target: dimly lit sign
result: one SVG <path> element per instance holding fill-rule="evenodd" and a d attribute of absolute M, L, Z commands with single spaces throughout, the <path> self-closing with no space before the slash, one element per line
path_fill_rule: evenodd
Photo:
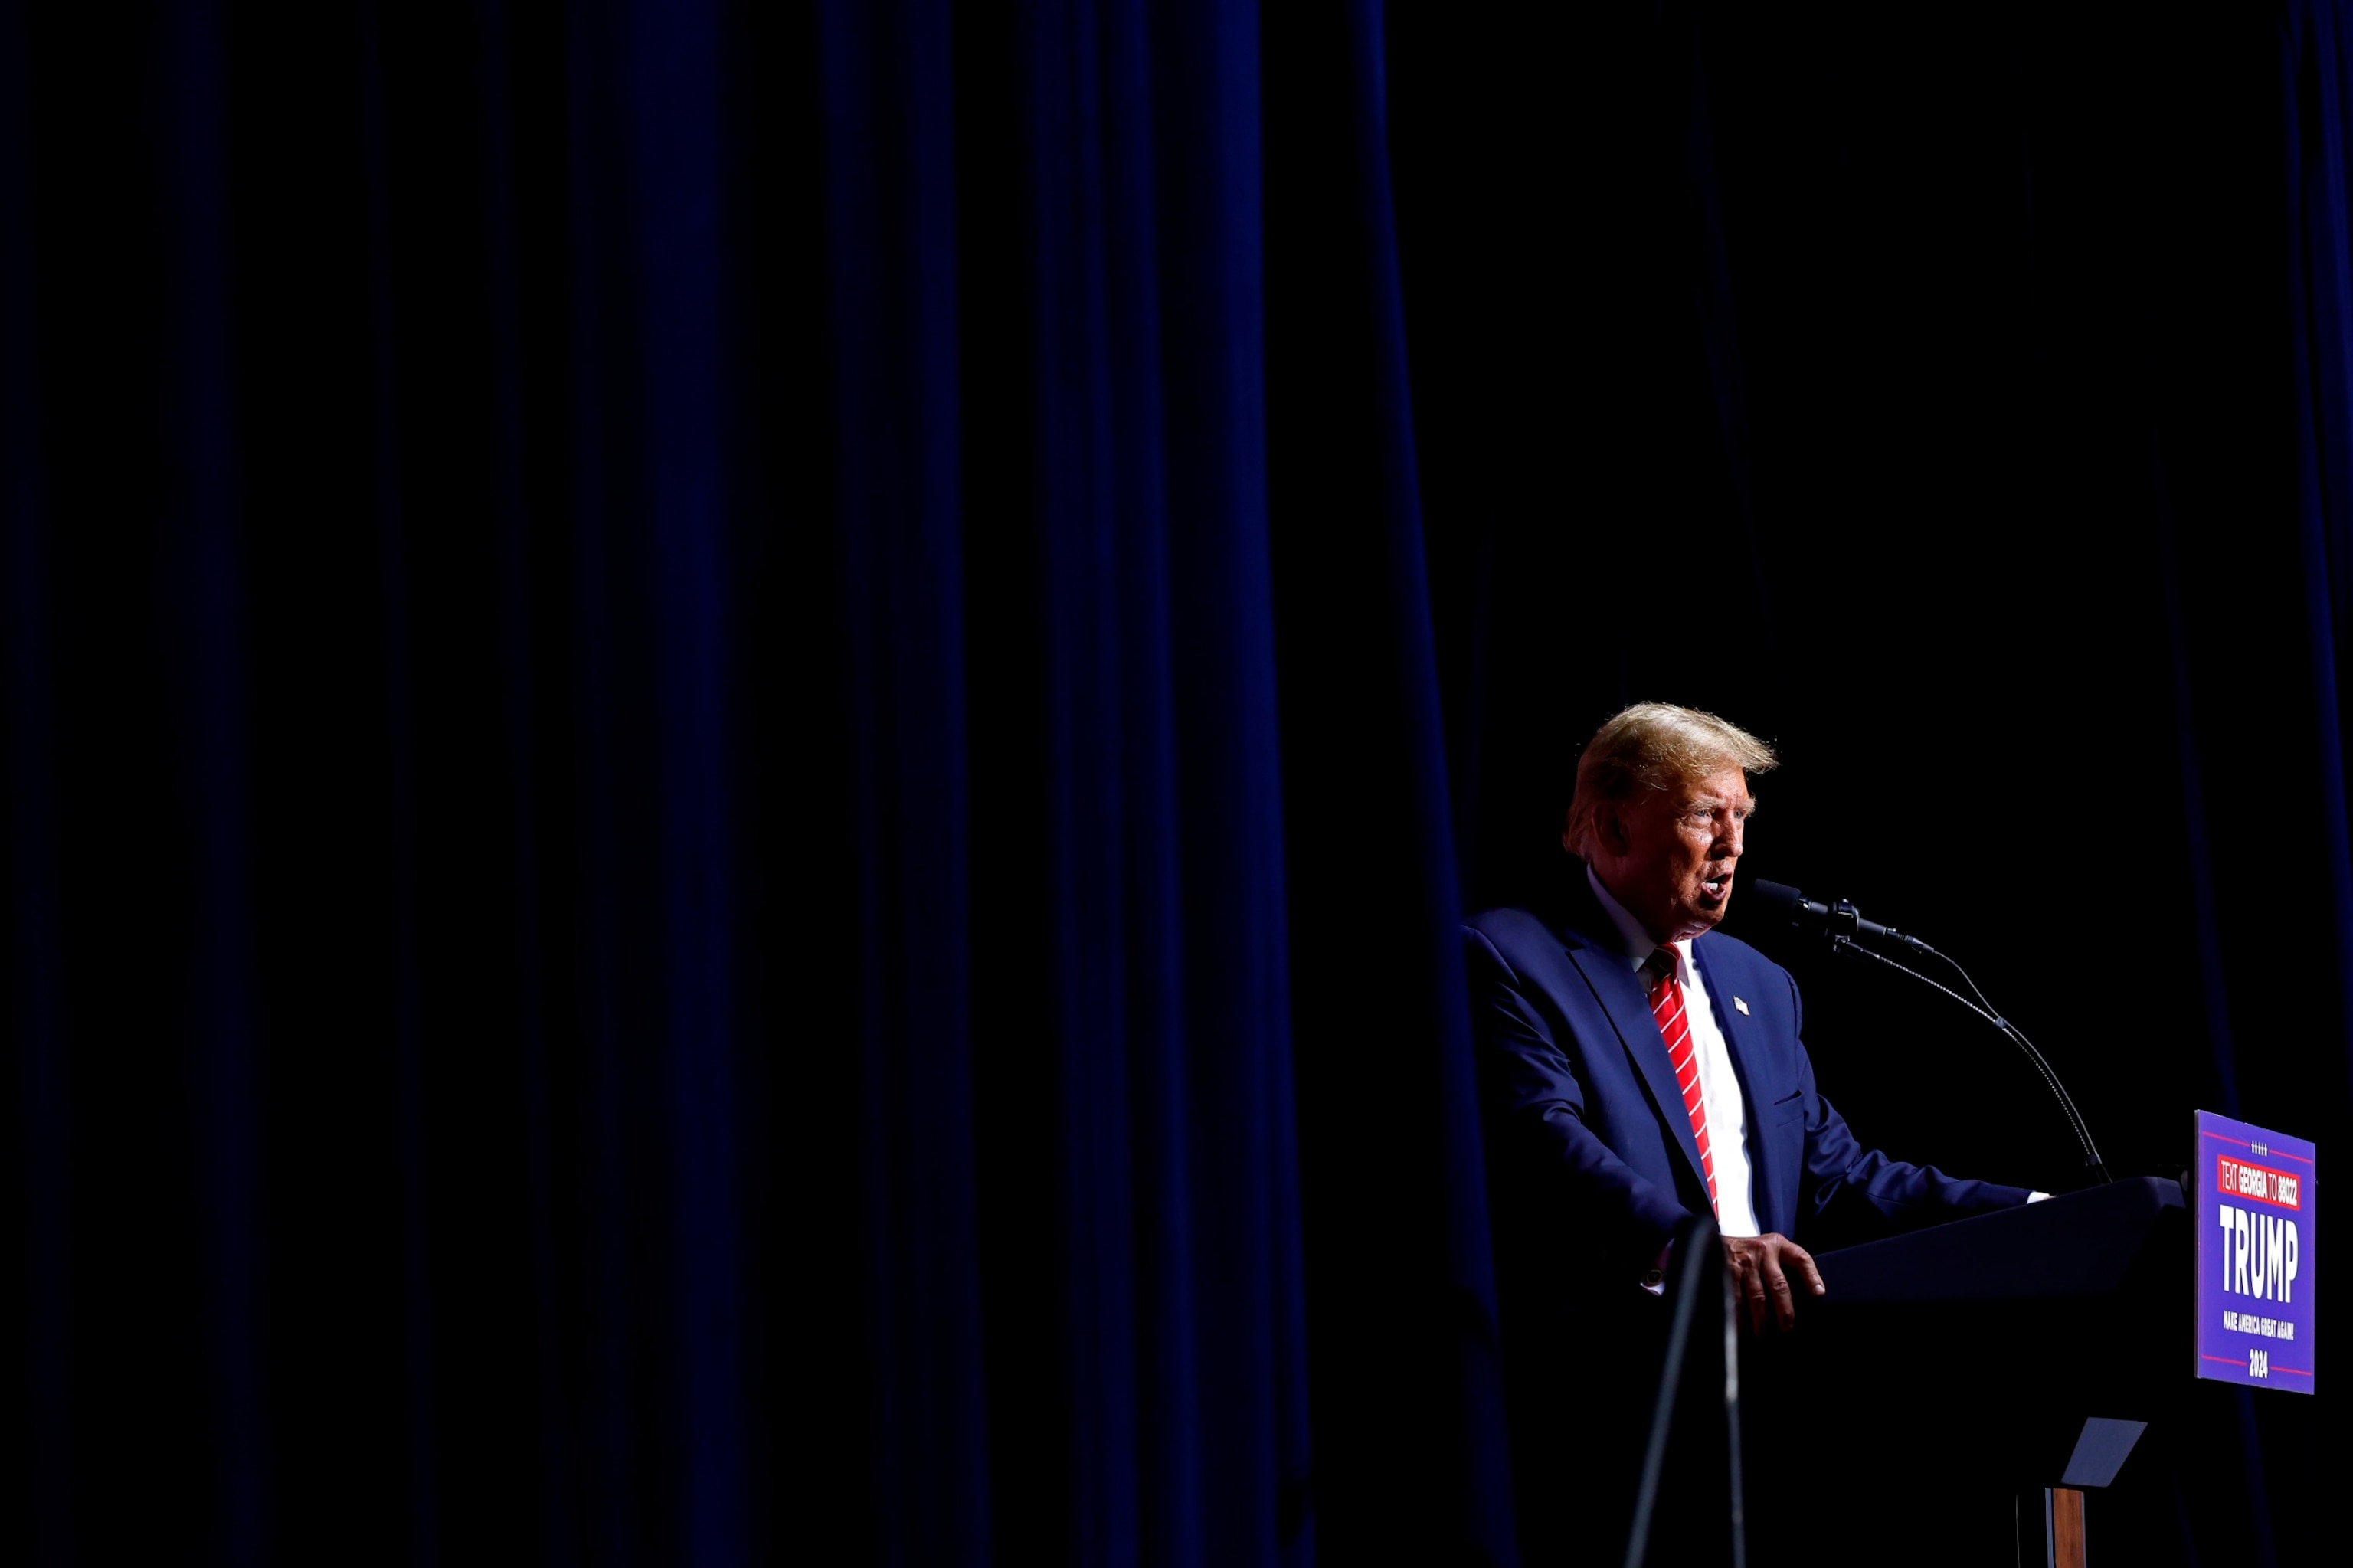
<path fill-rule="evenodd" d="M 2197 1373 L 2201 1377 L 2313 1393 L 2316 1381 L 2313 1336 L 2316 1269 L 2315 1150 L 2309 1142 L 2201 1111 L 2196 1114 L 2198 1151 L 2192 1169 L 2191 1209 L 2197 1219 Z"/>

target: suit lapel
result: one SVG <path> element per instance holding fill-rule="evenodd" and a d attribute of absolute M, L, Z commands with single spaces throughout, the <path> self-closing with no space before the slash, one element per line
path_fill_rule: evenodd
<path fill-rule="evenodd" d="M 1676 1140 L 1695 1180 L 1704 1186 L 1704 1176 L 1694 1136 L 1666 1050 L 1639 978 L 1621 953 L 1570 932 L 1568 951 L 1617 1030 L 1630 1062 L 1644 1084 L 1662 1120 Z"/>
<path fill-rule="evenodd" d="M 1784 1230 L 1775 1184 L 1779 1173 L 1771 1152 L 1762 1113 L 1768 1107 L 1759 1100 L 1749 1066 L 1757 1044 L 1756 1021 L 1733 1007 L 1734 994 L 1706 957 L 1707 944 L 1704 938 L 1693 944 L 1693 958 L 1709 995 L 1711 1012 L 1725 1041 L 1743 1097 L 1746 1132 L 1744 1148 L 1750 1170 L 1754 1213 L 1762 1231 Z"/>

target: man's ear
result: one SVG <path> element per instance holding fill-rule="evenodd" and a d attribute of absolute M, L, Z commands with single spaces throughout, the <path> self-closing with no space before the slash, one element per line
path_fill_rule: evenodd
<path fill-rule="evenodd" d="M 1627 853 L 1630 841 L 1619 805 L 1613 801 L 1605 801 L 1597 805 L 1592 820 L 1594 835 L 1600 845 L 1613 854 L 1621 855 Z"/>

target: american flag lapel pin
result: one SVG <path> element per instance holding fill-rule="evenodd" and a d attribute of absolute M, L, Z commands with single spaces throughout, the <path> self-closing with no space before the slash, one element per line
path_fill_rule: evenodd
<path fill-rule="evenodd" d="M 1733 1003 L 1737 1012 L 1746 1016 L 1750 1015 L 1750 1008 L 1744 999 L 1736 995 L 1733 999 Z"/>

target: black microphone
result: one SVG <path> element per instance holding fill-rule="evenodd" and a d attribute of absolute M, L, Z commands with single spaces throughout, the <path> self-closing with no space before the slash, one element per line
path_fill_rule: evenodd
<path fill-rule="evenodd" d="M 1822 937 L 1834 949 L 1840 942 L 1867 938 L 1895 943 L 1915 952 L 1933 955 L 1935 950 L 1924 942 L 1883 925 L 1861 917 L 1852 903 L 1840 898 L 1827 904 L 1808 899 L 1798 888 L 1760 879 L 1750 884 L 1750 899 L 1764 906 L 1768 919 L 1804 935 Z"/>
<path fill-rule="evenodd" d="M 1764 906 L 1768 920 L 1804 936 L 1825 938 L 1833 953 L 1852 953 L 1890 967 L 1946 994 L 1994 1026 L 2024 1053 L 2058 1103 L 2083 1155 L 2085 1168 L 2102 1183 L 2111 1180 L 2080 1113 L 2045 1058 L 2016 1025 L 1996 1012 L 1957 961 L 1926 943 L 1881 924 L 1862 919 L 1851 902 L 1841 899 L 1827 904 L 1809 899 L 1793 886 L 1758 880 L 1751 885 L 1751 897 Z M 1974 1001 L 1927 976 L 1862 945 L 1864 937 L 1894 944 L 1947 964 L 1977 997 Z"/>

